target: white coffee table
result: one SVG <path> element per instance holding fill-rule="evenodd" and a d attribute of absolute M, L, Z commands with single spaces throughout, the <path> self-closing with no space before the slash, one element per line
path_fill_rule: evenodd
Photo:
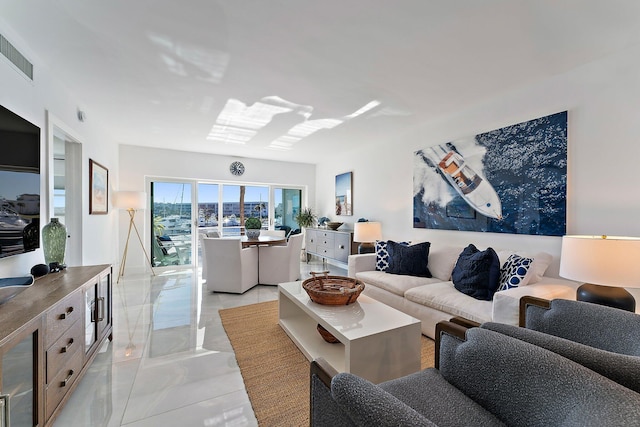
<path fill-rule="evenodd" d="M 378 383 L 403 376 L 421 370 L 421 334 L 420 321 L 380 302 L 361 294 L 356 302 L 347 306 L 333 306 L 314 303 L 302 288 L 302 281 L 279 284 L 279 324 L 309 361 L 321 356 L 339 372 L 349 372 L 365 378 L 374 383 Z M 316 328 L 319 323 L 341 342 L 333 344 L 328 343 L 321 337 Z"/>

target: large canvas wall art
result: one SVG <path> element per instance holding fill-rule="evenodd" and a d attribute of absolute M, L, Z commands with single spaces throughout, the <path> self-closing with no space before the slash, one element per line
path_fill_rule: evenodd
<path fill-rule="evenodd" d="M 566 111 L 469 137 L 425 148 L 414 152 L 414 228 L 422 228 L 537 235 L 560 236 L 566 232 L 567 120 Z"/>
<path fill-rule="evenodd" d="M 352 172 L 348 172 L 336 176 L 335 185 L 336 211 L 336 215 L 344 215 L 346 216 L 353 215 L 352 198 Z"/>

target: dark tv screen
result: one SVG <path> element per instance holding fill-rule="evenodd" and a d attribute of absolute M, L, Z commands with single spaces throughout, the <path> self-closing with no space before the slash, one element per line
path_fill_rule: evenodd
<path fill-rule="evenodd" d="M 40 128 L 0 105 L 0 258 L 11 256 L 34 250 L 39 247 L 40 211 Z"/>

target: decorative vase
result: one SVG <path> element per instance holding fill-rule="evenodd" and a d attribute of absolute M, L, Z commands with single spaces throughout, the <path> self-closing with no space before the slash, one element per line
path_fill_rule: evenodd
<path fill-rule="evenodd" d="M 63 224 L 59 222 L 58 218 L 51 218 L 51 222 L 43 227 L 42 234 L 45 263 L 48 265 L 52 263 L 64 264 L 64 259 L 67 234 L 66 228 Z"/>
<path fill-rule="evenodd" d="M 260 234 L 260 229 L 247 229 L 245 232 L 246 235 L 248 239 L 258 239 Z"/>
<path fill-rule="evenodd" d="M 23 230 L 23 242 L 25 251 L 29 251 L 34 250 L 39 247 L 39 229 L 40 227 L 39 218 L 32 218 L 29 224 L 26 225 Z"/>

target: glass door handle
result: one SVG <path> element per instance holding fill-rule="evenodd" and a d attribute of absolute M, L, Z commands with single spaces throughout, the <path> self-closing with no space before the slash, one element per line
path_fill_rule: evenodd
<path fill-rule="evenodd" d="M 100 303 L 99 309 L 98 312 L 98 322 L 100 322 L 104 320 L 105 306 L 105 297 L 99 297 L 98 300 Z"/>

